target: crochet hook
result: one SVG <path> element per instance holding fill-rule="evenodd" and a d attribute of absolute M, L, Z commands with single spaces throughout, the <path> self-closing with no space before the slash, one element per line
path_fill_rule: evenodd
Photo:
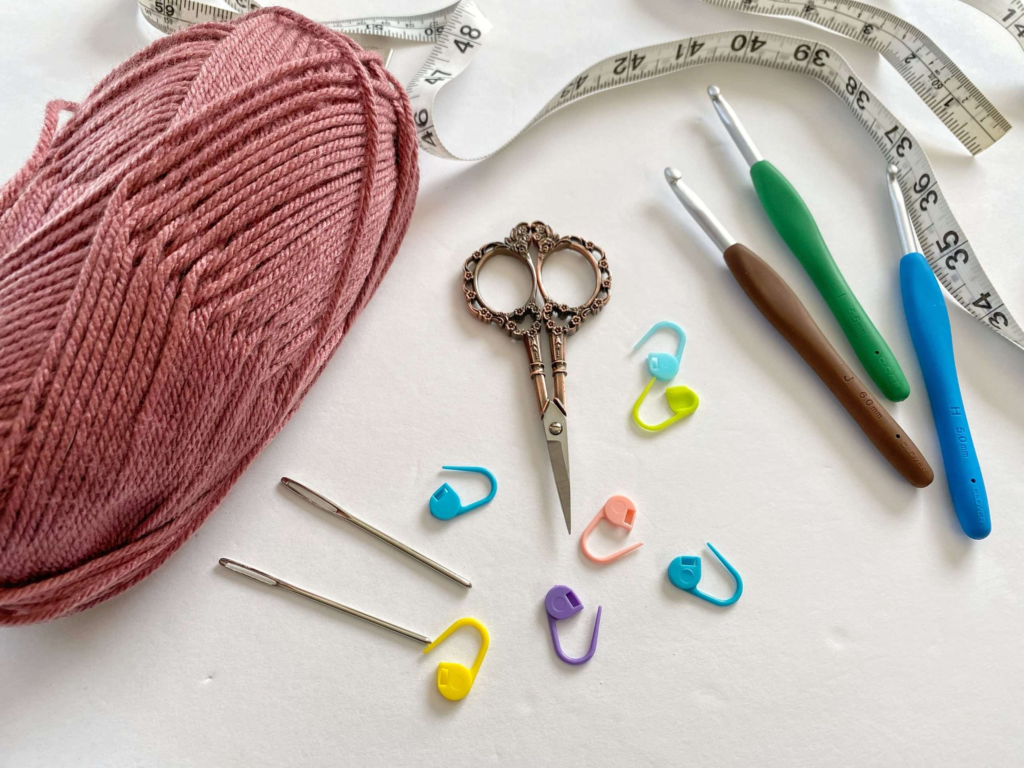
<path fill-rule="evenodd" d="M 808 207 L 790 182 L 758 151 L 735 113 L 717 86 L 710 86 L 708 93 L 718 115 L 749 166 L 751 178 L 758 197 L 774 227 L 808 274 L 831 310 L 864 368 L 881 392 L 891 401 L 901 401 L 909 397 L 910 389 L 906 377 L 891 350 L 858 301 L 832 256 Z"/>
<path fill-rule="evenodd" d="M 899 185 L 897 165 L 889 165 L 887 169 L 888 187 L 903 253 L 900 263 L 900 282 L 905 314 L 928 394 L 954 508 L 963 531 L 971 538 L 983 539 L 991 532 L 990 514 L 985 486 L 965 411 L 957 374 L 949 319 L 942 291 L 927 261 L 920 252 L 920 246 Z"/>
<path fill-rule="evenodd" d="M 280 588 L 365 621 L 426 645 L 432 643 L 429 638 L 358 610 L 323 597 L 284 581 L 252 567 L 227 558 L 220 558 L 218 562 L 223 567 L 246 576 L 269 586 Z"/>
<path fill-rule="evenodd" d="M 917 487 L 928 486 L 933 480 L 932 470 L 920 451 L 897 423 L 865 387 L 828 341 L 791 288 L 766 262 L 749 249 L 735 241 L 693 191 L 681 181 L 681 173 L 673 168 L 665 168 L 665 177 L 677 198 L 722 252 L 729 270 L 753 304 L 797 352 L 825 384 L 883 456 L 908 482 Z"/>

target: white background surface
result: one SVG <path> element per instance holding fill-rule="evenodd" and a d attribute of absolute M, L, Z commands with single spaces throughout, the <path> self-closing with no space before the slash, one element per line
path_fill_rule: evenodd
<path fill-rule="evenodd" d="M 953 516 L 926 397 L 898 298 L 898 250 L 877 149 L 834 95 L 805 77 L 737 66 L 694 70 L 591 98 L 555 115 L 495 158 L 472 166 L 423 157 L 419 206 L 394 268 L 295 417 L 250 468 L 202 530 L 147 581 L 91 611 L 46 625 L 0 630 L 0 766 L 323 766 L 432 765 L 1013 766 L 1024 762 L 1022 633 L 1023 354 L 956 309 L 951 318 L 964 394 L 987 481 L 995 532 L 980 544 L 963 537 Z M 773 29 L 820 39 L 841 50 L 867 83 L 927 147 L 947 196 L 1010 309 L 1023 320 L 1024 53 L 995 23 L 954 0 L 885 3 L 937 40 L 1018 128 L 973 161 L 884 61 L 859 46 L 805 26 L 710 9 L 695 0 L 552 3 L 480 1 L 496 28 L 483 55 L 440 97 L 440 130 L 456 152 L 487 152 L 513 133 L 575 72 L 609 54 L 694 33 L 737 28 Z M 713 250 L 668 191 L 660 171 L 676 164 L 738 238 L 758 251 L 790 282 L 843 355 L 853 358 L 833 318 L 758 206 L 746 170 L 703 93 L 712 80 L 723 88 L 765 152 L 803 192 L 848 278 L 903 365 L 915 394 L 891 409 L 937 469 L 933 486 L 915 491 L 890 469 L 815 377 L 747 302 Z M 475 248 L 531 218 L 592 239 L 607 250 L 614 275 L 613 301 L 568 344 L 574 519 L 577 534 L 610 494 L 627 493 L 640 508 L 632 535 L 646 546 L 608 568 L 591 565 L 564 529 L 520 348 L 471 318 L 461 296 L 460 264 Z M 0 6 L 0 176 L 8 178 L 29 154 L 48 98 L 80 99 L 109 69 L 146 43 L 131 0 L 34 1 Z M 454 705 L 440 697 L 433 682 L 437 661 L 472 662 L 477 639 L 467 630 L 427 657 L 412 643 L 217 568 L 219 556 L 230 556 L 434 637 L 463 614 L 477 616 L 492 630 L 492 645 L 471 695 Z M 659 436 L 640 434 L 627 415 L 645 380 L 642 355 L 630 347 L 653 322 L 677 320 L 690 334 L 680 378 L 703 399 L 696 415 Z M 299 504 L 276 484 L 281 474 L 296 477 L 474 580 L 468 593 L 356 530 Z M 670 586 L 664 568 L 679 553 L 705 556 L 704 589 L 726 594 L 732 586 L 703 545 L 713 542 L 743 574 L 746 592 L 732 609 L 715 609 Z M 469 500 L 485 483 L 440 472 L 442 463 L 480 463 L 496 471 L 501 487 L 493 504 L 445 525 L 428 516 L 426 499 L 446 479 Z M 583 653 L 598 604 L 605 608 L 597 654 L 582 668 L 566 667 L 553 655 L 541 600 L 554 582 L 575 587 L 586 610 L 560 627 L 567 653 Z M 313 17 L 427 10 L 431 2 L 296 3 Z M 427 51 L 400 50 L 393 66 L 405 81 Z M 601 530 L 594 546 L 610 550 L 621 537 Z"/>

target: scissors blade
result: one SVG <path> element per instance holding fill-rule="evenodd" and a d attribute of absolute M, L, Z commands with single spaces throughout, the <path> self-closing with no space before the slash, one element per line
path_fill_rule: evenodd
<path fill-rule="evenodd" d="M 565 412 L 557 401 L 553 400 L 548 402 L 543 415 L 544 431 L 553 473 L 568 533 L 571 533 L 571 497 L 567 429 L 567 421 Z"/>

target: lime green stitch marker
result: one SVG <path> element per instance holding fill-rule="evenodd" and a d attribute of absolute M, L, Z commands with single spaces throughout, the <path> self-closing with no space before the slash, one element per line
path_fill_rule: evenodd
<path fill-rule="evenodd" d="M 777 231 L 809 275 L 834 315 L 864 368 L 884 395 L 892 401 L 902 401 L 910 395 L 910 387 L 898 362 L 887 344 L 853 293 L 834 260 L 808 208 L 796 190 L 774 166 L 762 157 L 718 87 L 710 86 L 708 93 L 721 120 L 750 167 L 752 181 L 761 203 Z"/>

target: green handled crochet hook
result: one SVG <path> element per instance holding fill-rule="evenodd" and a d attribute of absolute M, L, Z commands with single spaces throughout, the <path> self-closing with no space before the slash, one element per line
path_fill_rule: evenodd
<path fill-rule="evenodd" d="M 718 87 L 710 86 L 708 93 L 721 120 L 750 167 L 751 176 L 757 195 L 775 228 L 811 278 L 837 320 L 864 368 L 884 395 L 892 401 L 902 401 L 910 395 L 909 384 L 893 353 L 858 301 L 834 260 L 809 210 L 797 191 L 773 165 L 762 157 Z"/>

